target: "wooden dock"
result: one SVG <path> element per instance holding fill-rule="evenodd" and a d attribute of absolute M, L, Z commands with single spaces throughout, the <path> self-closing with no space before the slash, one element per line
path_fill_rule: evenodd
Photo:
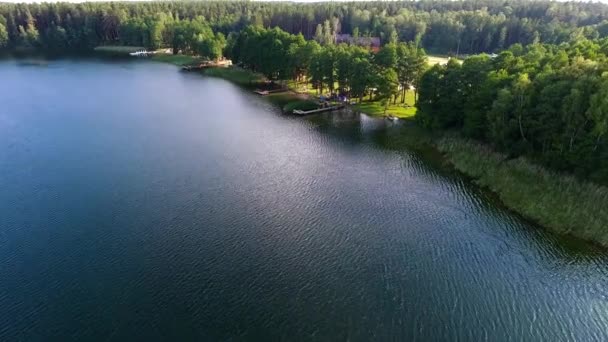
<path fill-rule="evenodd" d="M 257 89 L 253 92 L 259 95 L 264 96 L 274 93 L 286 92 L 289 90 L 287 89 L 282 88 L 280 89 L 267 90 L 263 90 Z"/>
<path fill-rule="evenodd" d="M 329 106 L 331 107 L 320 108 L 313 110 L 304 111 L 296 109 L 297 110 L 293 110 L 293 114 L 300 115 L 308 115 L 325 112 L 342 109 L 346 106 L 343 104 L 339 104 L 341 105 Z"/>

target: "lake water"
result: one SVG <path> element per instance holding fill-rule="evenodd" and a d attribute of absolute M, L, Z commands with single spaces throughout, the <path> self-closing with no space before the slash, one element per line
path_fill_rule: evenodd
<path fill-rule="evenodd" d="M 496 201 L 428 156 L 395 147 L 392 138 L 400 129 L 389 122 L 344 112 L 303 118 L 285 116 L 264 100 L 226 81 L 178 72 L 174 66 L 142 61 L 55 60 L 38 66 L 9 60 L 0 62 L 0 341 L 122 341 L 126 340 L 219 341 L 482 341 L 587 341 L 608 339 L 608 254 L 588 245 L 548 233 L 502 208 Z"/>

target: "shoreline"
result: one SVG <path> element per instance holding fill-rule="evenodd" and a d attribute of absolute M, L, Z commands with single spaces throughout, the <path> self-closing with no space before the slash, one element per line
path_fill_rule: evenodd
<path fill-rule="evenodd" d="M 561 235 L 569 236 L 608 248 L 608 232 L 605 228 L 608 223 L 608 211 L 603 204 L 608 203 L 608 188 L 595 183 L 577 180 L 572 175 L 558 174 L 522 158 L 511 160 L 483 144 L 447 134 L 433 136 L 432 132 L 424 131 L 412 120 L 413 116 L 401 118 L 407 122 L 401 128 L 408 133 L 415 133 L 413 138 L 406 138 L 399 142 L 402 147 L 418 149 L 422 147 L 431 148 L 442 156 L 443 161 L 460 174 L 470 178 L 475 185 L 496 196 L 504 207 L 545 229 Z M 252 86 L 245 82 L 244 74 L 255 75 L 248 70 L 240 69 L 226 73 L 208 69 L 200 73 L 207 76 L 222 78 L 242 86 Z M 290 95 L 286 96 L 271 95 L 266 97 L 272 102 L 283 107 L 293 98 L 303 95 L 290 90 Z M 383 115 L 365 113 L 356 104 L 353 109 L 372 117 L 382 117 Z M 166 58 L 160 59 L 153 56 L 152 60 L 179 65 Z"/>
<path fill-rule="evenodd" d="M 573 236 L 604 247 L 608 247 L 608 231 L 605 226 L 608 221 L 608 211 L 605 204 L 608 200 L 608 188 L 598 184 L 579 180 L 572 176 L 551 171 L 524 158 L 511 159 L 483 144 L 457 137 L 446 135 L 435 141 L 435 146 L 447 159 L 450 165 L 459 172 L 471 178 L 476 185 L 491 192 L 509 209 L 542 227 L 563 235 Z"/>
<path fill-rule="evenodd" d="M 396 149 L 409 148 L 439 155 L 442 163 L 447 165 L 460 174 L 468 178 L 479 188 L 495 196 L 502 206 L 542 228 L 564 236 L 568 236 L 608 248 L 608 200 L 608 188 L 599 184 L 575 179 L 572 175 L 556 173 L 522 158 L 510 160 L 486 145 L 459 137 L 450 133 L 429 131 L 419 126 L 412 117 L 402 118 L 401 133 L 395 144 Z M 221 78 L 248 89 L 255 89 L 255 82 L 263 80 L 261 76 L 244 69 L 233 67 L 225 68 L 206 69 L 198 73 L 205 76 Z M 283 109 L 290 104 L 296 104 L 308 101 L 309 93 L 296 92 L 291 88 L 289 92 L 272 94 L 264 96 L 267 100 Z M 181 55 L 155 55 L 147 60 L 179 66 L 197 61 L 197 57 Z M 352 109 L 369 116 L 380 118 L 382 114 L 367 113 L 355 105 Z M 102 52 L 87 56 L 105 56 Z"/>
<path fill-rule="evenodd" d="M 412 120 L 407 120 L 406 124 L 402 125 L 396 148 L 402 147 L 439 155 L 439 162 L 471 181 L 478 188 L 496 198 L 497 202 L 505 208 L 542 229 L 604 248 L 608 248 L 608 210 L 606 204 L 608 200 L 608 187 L 594 183 L 577 179 L 572 175 L 553 172 L 524 158 L 510 159 L 505 155 L 495 151 L 489 146 L 469 140 L 448 132 L 431 132 L 421 127 Z"/>
<path fill-rule="evenodd" d="M 373 117 L 385 117 L 389 115 L 402 119 L 409 119 L 414 117 L 416 113 L 416 108 L 414 105 L 413 93 L 411 91 L 406 93 L 406 103 L 402 104 L 390 104 L 385 115 L 384 109 L 379 101 L 364 100 L 363 102 L 352 105 L 352 109 Z M 282 111 L 290 112 L 294 109 L 308 110 L 312 109 L 311 104 L 316 97 L 309 91 L 301 91 L 301 89 L 294 88 L 294 84 L 287 82 L 287 91 L 275 94 L 270 94 L 265 96 L 269 101 L 281 106 Z M 249 89 L 254 89 L 256 84 L 264 81 L 265 77 L 245 69 L 233 66 L 225 68 L 209 68 L 198 71 L 195 71 L 207 76 L 222 78 Z M 162 54 L 149 57 L 153 61 L 168 63 L 180 67 L 200 61 L 198 57 L 186 55 L 171 55 Z"/>

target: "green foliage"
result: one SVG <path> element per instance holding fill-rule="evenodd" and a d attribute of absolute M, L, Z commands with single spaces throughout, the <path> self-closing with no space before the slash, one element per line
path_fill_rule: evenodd
<path fill-rule="evenodd" d="M 596 139 L 593 149 L 594 151 L 598 148 L 602 138 L 608 130 L 608 80 L 603 80 L 599 87 L 599 91 L 591 96 L 589 108 L 587 111 L 587 115 L 592 123 L 592 128 L 591 133 Z"/>
<path fill-rule="evenodd" d="M 17 26 L 18 33 L 17 40 L 19 46 L 27 48 L 35 48 L 39 47 L 40 43 L 39 39 L 40 35 L 35 23 L 34 19 L 31 15 L 29 11 L 27 11 L 25 17 L 25 21 L 24 25 Z"/>
<path fill-rule="evenodd" d="M 398 89 L 398 76 L 394 69 L 388 68 L 381 72 L 378 76 L 377 81 L 377 96 L 385 106 L 384 113 L 386 113 L 392 97 L 397 95 Z"/>
<path fill-rule="evenodd" d="M 377 65 L 383 68 L 389 68 L 396 69 L 398 60 L 397 48 L 396 44 L 390 43 L 381 48 L 379 52 L 375 56 L 374 60 Z"/>
<path fill-rule="evenodd" d="M 419 105 L 421 116 L 419 120 L 427 127 L 441 129 L 462 126 L 464 114 L 463 115 L 465 100 L 464 96 L 471 85 L 467 84 L 462 72 L 463 68 L 460 63 L 451 60 L 445 65 L 436 65 L 423 75 L 420 84 L 419 92 L 420 96 Z"/>
<path fill-rule="evenodd" d="M 192 20 L 179 20 L 169 26 L 171 30 L 168 36 L 171 40 L 171 44 L 174 53 L 194 53 L 200 55 L 201 57 L 213 60 L 221 58 L 226 42 L 224 35 L 220 33 L 214 34 L 212 28 L 208 25 L 203 17 L 197 17 Z"/>
<path fill-rule="evenodd" d="M 396 47 L 396 53 L 397 57 L 396 66 L 399 82 L 401 86 L 401 103 L 405 102 L 407 90 L 413 88 L 415 92 L 418 89 L 420 80 L 428 65 L 428 58 L 424 50 L 417 47 L 417 45 L 413 42 L 408 43 L 398 43 Z M 414 98 L 417 97 L 415 93 Z"/>
<path fill-rule="evenodd" d="M 211 60 L 217 60 L 221 58 L 226 42 L 224 35 L 222 33 L 218 33 L 214 35 L 213 32 L 208 32 L 210 33 L 206 35 L 202 34 L 197 35 L 196 52 L 201 56 L 207 58 Z"/>
<path fill-rule="evenodd" d="M 302 63 L 306 62 L 306 59 L 298 60 L 291 57 L 296 53 L 305 49 L 306 43 L 302 35 L 292 35 L 277 28 L 268 30 L 263 28 L 253 26 L 249 26 L 237 34 L 231 37 L 231 41 L 229 45 L 232 50 L 227 53 L 235 61 L 239 63 L 243 66 L 257 72 L 261 73 L 269 79 L 274 80 L 284 80 L 296 75 L 296 70 L 300 70 L 305 67 Z"/>
<path fill-rule="evenodd" d="M 9 39 L 8 32 L 5 25 L 2 23 L 0 23 L 0 49 L 4 48 L 8 46 Z"/>
<path fill-rule="evenodd" d="M 369 59 L 364 57 L 361 57 L 352 59 L 352 75 L 349 81 L 349 85 L 352 97 L 360 99 L 359 100 L 360 103 L 364 95 L 369 91 L 370 85 L 372 85 L 374 80 L 373 66 Z"/>
<path fill-rule="evenodd" d="M 329 20 L 325 20 L 322 24 L 320 22 L 316 27 L 314 39 L 320 44 L 327 45 L 335 43 L 335 35 L 337 30 L 336 26 L 331 24 Z"/>
<path fill-rule="evenodd" d="M 197 50 L 192 43 L 197 40 L 186 30 L 181 30 L 180 22 L 203 22 L 215 31 L 228 35 L 250 25 L 259 28 L 277 27 L 291 34 L 301 34 L 308 39 L 315 39 L 322 45 L 333 45 L 337 34 L 349 34 L 359 37 L 379 37 L 383 43 L 410 42 L 429 51 L 446 54 L 465 54 L 498 51 L 517 43 L 521 44 L 512 51 L 517 57 L 524 46 L 537 42 L 558 44 L 574 40 L 595 39 L 605 37 L 608 31 L 608 6 L 599 3 L 514 0 L 506 5 L 492 0 L 467 0 L 458 2 L 440 1 L 365 2 L 339 3 L 312 3 L 217 1 L 118 2 L 72 3 L 0 4 L 0 23 L 6 27 L 9 47 L 57 48 L 54 42 L 65 33 L 65 38 L 57 41 L 70 49 L 91 49 L 96 46 L 121 44 L 143 46 L 153 49 L 177 46 L 184 52 Z M 58 32 L 47 34 L 54 25 Z"/>

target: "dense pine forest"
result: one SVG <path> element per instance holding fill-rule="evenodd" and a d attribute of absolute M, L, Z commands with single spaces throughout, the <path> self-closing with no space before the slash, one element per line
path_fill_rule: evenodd
<path fill-rule="evenodd" d="M 490 145 L 513 158 L 525 156 L 556 170 L 569 172 L 604 184 L 608 183 L 608 61 L 608 6 L 596 3 L 563 3 L 543 1 L 410 1 L 402 2 L 313 3 L 215 2 L 192 2 L 0 4 L 0 49 L 89 50 L 101 45 L 127 45 L 151 48 L 170 47 L 176 53 L 194 54 L 213 59 L 226 56 L 243 67 L 262 74 L 269 79 L 309 83 L 321 93 L 343 93 L 361 102 L 368 95 L 385 103 L 404 102 L 406 93 L 410 89 L 418 95 L 418 122 L 431 129 L 452 130 Z M 427 67 L 425 50 L 436 53 L 471 55 L 461 63 L 453 60 L 445 66 Z M 382 47 L 377 51 L 355 44 L 334 44 L 338 34 L 348 34 L 352 37 L 377 37 Z"/>
<path fill-rule="evenodd" d="M 51 49 L 89 49 L 99 45 L 120 43 L 151 47 L 169 45 L 180 34 L 173 29 L 182 21 L 199 17 L 215 31 L 225 35 L 248 26 L 278 27 L 291 34 L 302 33 L 305 38 L 342 33 L 379 37 L 383 44 L 395 39 L 416 42 L 430 52 L 439 53 L 467 54 L 498 51 L 516 43 L 525 45 L 539 42 L 557 44 L 583 38 L 593 39 L 605 36 L 608 32 L 608 7 L 598 3 L 585 3 L 517 0 L 511 1 L 425 1 L 392 2 L 276 3 L 252 2 L 204 2 L 84 3 L 0 4 L 0 48 L 30 46 Z"/>

